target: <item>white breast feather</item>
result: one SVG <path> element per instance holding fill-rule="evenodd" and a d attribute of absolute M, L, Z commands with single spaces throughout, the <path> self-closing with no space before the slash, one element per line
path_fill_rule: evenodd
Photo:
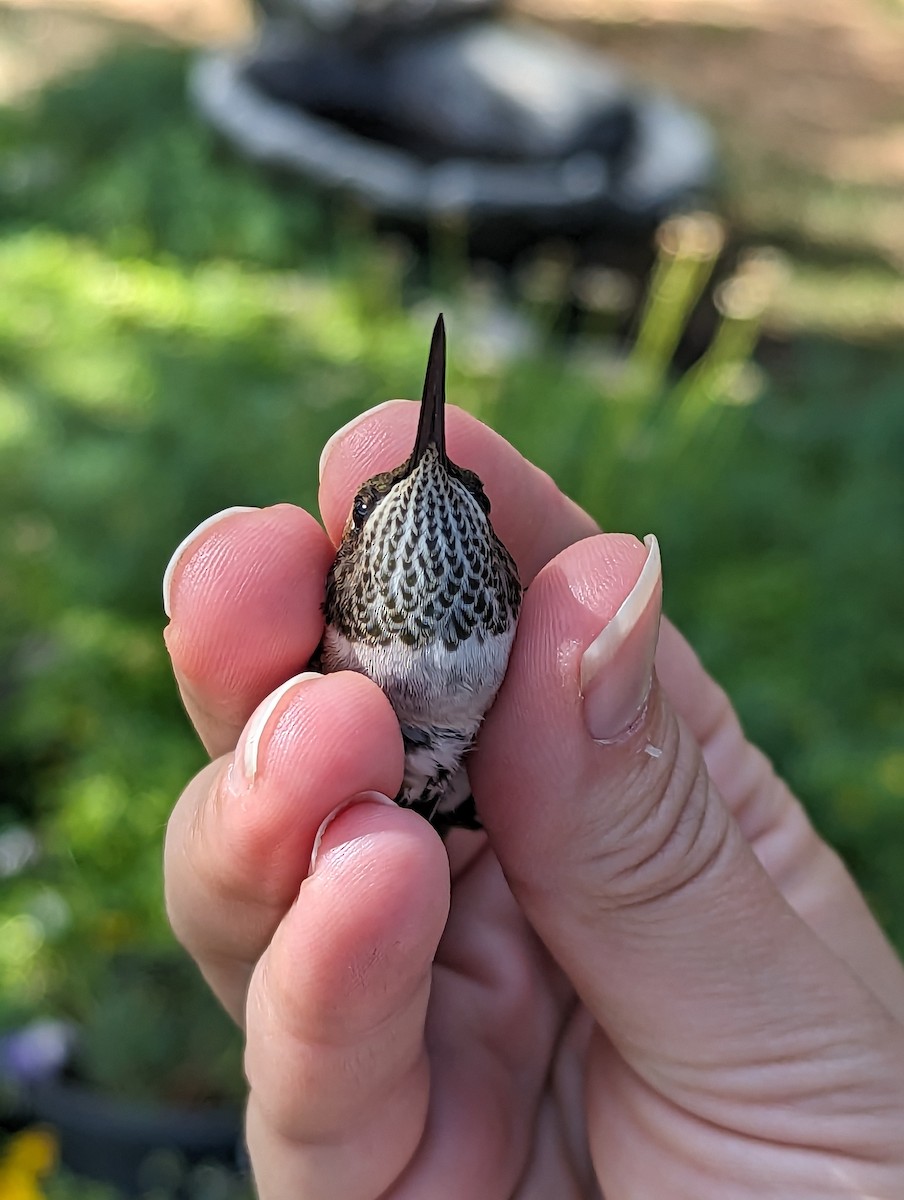
<path fill-rule="evenodd" d="M 420 727 L 437 726 L 474 734 L 503 680 L 514 635 L 514 629 L 503 634 L 485 635 L 481 641 L 474 634 L 451 652 L 441 642 L 413 648 L 396 641 L 381 645 L 353 644 L 338 630 L 328 626 L 324 638 L 324 653 L 332 670 L 356 670 L 369 676 L 385 691 L 401 723 Z"/>

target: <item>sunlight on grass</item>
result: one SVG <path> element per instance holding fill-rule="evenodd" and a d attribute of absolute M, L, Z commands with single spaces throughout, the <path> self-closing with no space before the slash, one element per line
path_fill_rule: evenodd
<path fill-rule="evenodd" d="M 899 333 L 904 327 L 904 277 L 885 268 L 872 266 L 853 266 L 846 269 L 832 268 L 815 264 L 798 265 L 788 275 L 785 288 L 774 299 L 768 316 L 771 325 L 788 333 L 819 332 L 867 340 L 878 340 Z"/>

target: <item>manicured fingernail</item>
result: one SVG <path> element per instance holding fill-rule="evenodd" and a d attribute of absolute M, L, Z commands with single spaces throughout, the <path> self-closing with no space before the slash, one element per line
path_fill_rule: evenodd
<path fill-rule="evenodd" d="M 341 803 L 328 814 L 319 827 L 314 839 L 309 868 L 309 875 L 314 872 L 320 847 L 327 829 L 340 814 L 352 806 L 361 803 L 373 803 L 391 806 L 395 807 L 395 802 L 384 794 L 377 791 L 368 791 L 357 795 Z"/>
<path fill-rule="evenodd" d="M 661 611 L 661 561 L 657 539 L 652 534 L 643 539 L 649 553 L 635 585 L 613 617 L 584 653 L 581 663 L 581 692 L 583 697 L 585 721 L 591 735 L 595 740 L 605 743 L 616 741 L 629 730 L 643 713 L 650 692 Z"/>
<path fill-rule="evenodd" d="M 247 506 L 233 506 L 211 516 L 202 522 L 185 537 L 176 548 L 164 572 L 162 588 L 163 592 L 163 605 L 166 616 L 171 618 L 170 603 L 170 594 L 172 579 L 175 569 L 187 548 L 203 533 L 213 526 L 231 515 L 242 512 L 259 511 L 255 508 Z"/>
<path fill-rule="evenodd" d="M 318 680 L 323 677 L 318 672 L 302 672 L 291 678 L 271 692 L 259 705 L 252 715 L 236 748 L 234 760 L 248 785 L 253 784 L 258 774 L 260 750 L 267 726 L 275 711 L 287 692 L 303 681 Z"/>
<path fill-rule="evenodd" d="M 398 402 L 394 400 L 388 400 L 356 416 L 332 435 L 325 444 L 320 457 L 319 466 L 319 478 L 322 479 L 327 461 L 338 444 L 359 424 L 388 406 Z"/>

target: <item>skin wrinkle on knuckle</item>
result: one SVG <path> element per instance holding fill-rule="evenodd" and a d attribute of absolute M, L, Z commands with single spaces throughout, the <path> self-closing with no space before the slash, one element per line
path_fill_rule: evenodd
<path fill-rule="evenodd" d="M 718 798 L 710 795 L 711 785 L 697 744 L 681 730 L 674 751 L 644 765 L 624 792 L 629 796 L 640 787 L 645 790 L 634 805 L 628 805 L 625 819 L 596 839 L 586 838 L 583 844 L 597 847 L 591 860 L 586 860 L 577 868 L 595 883 L 589 896 L 593 910 L 638 908 L 691 886 L 720 859 L 731 823 Z"/>
<path fill-rule="evenodd" d="M 330 1039 L 312 1037 L 309 1030 L 301 1032 L 286 1025 L 281 1003 L 269 994 L 274 973 L 272 965 L 262 963 L 253 1000 L 249 1001 L 248 1026 L 257 1030 L 255 1042 L 246 1049 L 245 1070 L 252 1094 L 257 1096 L 269 1113 L 273 1125 L 290 1135 L 298 1123 L 299 1097 L 318 1096 L 316 1115 L 309 1112 L 304 1140 L 330 1142 L 337 1137 L 336 1131 L 358 1124 L 358 1118 L 368 1111 L 374 1094 L 379 1094 L 384 1105 L 390 1092 L 426 1067 L 423 1038 L 411 1036 L 411 1031 L 418 1028 L 418 1013 L 426 1009 L 426 996 L 413 996 L 409 1005 L 396 1010 L 362 1037 L 350 1040 L 347 1032 Z M 278 1056 L 279 1072 L 274 1076 L 275 1057 L 268 1049 L 278 1043 L 281 1048 Z"/>
<path fill-rule="evenodd" d="M 664 798 L 660 817 L 649 827 L 643 848 L 646 852 L 610 882 L 610 893 L 617 897 L 619 909 L 636 908 L 669 898 L 694 886 L 720 862 L 726 845 L 730 825 L 727 819 L 707 822 L 707 817 L 714 811 L 709 802 L 709 781 L 702 775 L 690 786 L 671 787 Z"/>
<path fill-rule="evenodd" d="M 697 732 L 697 737 L 705 757 L 710 746 L 723 730 L 729 730 L 732 736 L 743 739 L 743 731 L 727 692 L 714 681 L 710 681 L 711 685 L 707 707 L 706 719 Z"/>
<path fill-rule="evenodd" d="M 274 811 L 266 804 L 256 805 L 252 803 L 226 807 L 218 832 L 219 865 L 211 882 L 223 898 L 247 898 L 262 907 L 269 908 L 281 902 L 285 906 L 291 898 L 285 895 L 284 873 L 282 869 L 288 851 L 286 829 L 280 827 L 281 810 Z"/>
<path fill-rule="evenodd" d="M 221 774 L 209 798 L 203 818 L 208 827 L 203 836 L 208 843 L 213 842 L 217 852 L 216 868 L 209 880 L 225 898 L 236 898 L 250 894 L 262 907 L 287 906 L 303 877 L 301 866 L 310 857 L 310 845 L 303 851 L 300 847 L 300 826 L 304 823 L 309 798 L 316 784 L 322 784 L 326 772 L 308 770 L 292 782 L 292 791 L 288 793 L 278 777 L 286 775 L 284 762 L 280 761 L 273 773 L 277 778 L 264 785 L 260 782 L 233 790 L 232 780 L 238 766 L 234 763 Z M 265 750 L 282 760 L 300 747 L 318 743 L 318 721 L 302 711 L 300 704 L 292 704 L 282 713 L 268 732 Z M 299 869 L 288 891 L 285 880 L 292 863 L 297 860 Z M 311 817 L 308 821 L 312 842 L 317 823 Z"/>
<path fill-rule="evenodd" d="M 776 774 L 772 763 L 760 749 L 748 741 L 735 711 L 727 695 L 721 688 L 717 688 L 718 699 L 714 702 L 711 715 L 699 738 L 705 761 L 713 779 L 723 776 L 731 779 L 730 808 L 744 829 L 748 839 L 755 848 L 758 840 L 771 834 L 797 809 L 803 810 L 784 783 Z"/>
<path fill-rule="evenodd" d="M 771 831 L 788 815 L 790 795 L 780 782 L 766 756 L 743 740 L 739 746 L 735 761 L 735 786 L 732 790 L 731 807 L 734 814 L 747 831 L 748 839 L 752 842 Z"/>
<path fill-rule="evenodd" d="M 886 1104 L 875 1084 L 882 1079 L 882 1052 L 878 1047 L 872 1018 L 864 1013 L 859 1030 L 840 1024 L 831 1000 L 822 1006 L 797 1014 L 797 1026 L 780 1033 L 778 1028 L 768 1044 L 752 1042 L 746 1047 L 731 1043 L 712 1043 L 709 1059 L 698 1056 L 693 1062 L 682 1062 L 682 1086 L 686 1094 L 694 1095 L 696 1114 L 714 1122 L 727 1115 L 728 1095 L 733 1115 L 725 1122 L 734 1128 L 755 1130 L 752 1122 L 784 1104 L 794 1111 L 799 1121 L 799 1136 L 808 1122 L 812 1128 L 811 1141 L 821 1129 L 826 1145 L 836 1139 L 831 1129 L 840 1121 L 852 1128 L 855 1119 L 879 1121 L 884 1107 L 888 1117 L 900 1116 L 900 1094 Z M 889 1024 L 887 1046 L 892 1047 L 896 1034 Z M 774 1137 L 776 1131 L 763 1128 L 758 1133 Z"/>
<path fill-rule="evenodd" d="M 780 891 L 787 895 L 794 880 L 822 845 L 802 805 L 775 772 L 772 763 L 762 751 L 747 741 L 736 715 L 726 699 L 718 721 L 713 723 L 703 747 L 704 757 L 715 776 L 733 774 L 729 805 L 751 847 Z"/>
<path fill-rule="evenodd" d="M 319 1111 L 313 1111 L 305 1097 L 291 1096 L 287 1105 L 273 1105 L 271 1098 L 255 1089 L 250 1090 L 248 1110 L 256 1110 L 258 1128 L 263 1124 L 269 1137 L 282 1143 L 284 1151 L 308 1153 L 307 1166 L 317 1172 L 318 1158 L 327 1190 L 316 1194 L 335 1195 L 338 1162 L 349 1163 L 361 1162 L 372 1156 L 365 1153 L 365 1148 L 386 1121 L 386 1113 L 392 1113 L 393 1148 L 398 1160 L 393 1174 L 401 1172 L 414 1154 L 423 1135 L 429 1099 L 429 1068 L 423 1053 L 412 1066 L 379 1095 L 379 1103 L 375 1104 L 373 1094 L 364 1096 L 354 1120 L 342 1119 L 330 1125 L 324 1122 Z M 318 1106 L 321 1088 L 310 1092 Z M 386 1141 L 386 1135 L 380 1134 L 378 1141 L 382 1146 Z M 378 1193 L 383 1196 L 383 1184 Z"/>
<path fill-rule="evenodd" d="M 382 956 L 371 953 L 371 969 L 378 965 L 387 979 L 379 994 L 365 982 L 361 967 L 347 963 L 329 964 L 330 969 L 326 977 L 317 961 L 318 950 L 325 962 L 328 955 L 320 948 L 308 943 L 304 973 L 300 972 L 295 962 L 282 960 L 278 971 L 269 956 L 262 963 L 262 985 L 269 997 L 271 1022 L 276 1022 L 297 1043 L 319 1047 L 325 1051 L 346 1048 L 350 1041 L 361 1042 L 382 1036 L 397 1018 L 400 1011 L 416 1012 L 419 1006 L 425 1006 L 430 987 L 429 964 L 421 972 L 412 972 L 410 979 L 400 979 Z M 315 1005 L 306 1001 L 306 993 L 315 989 L 330 996 L 329 1005 Z M 297 947 L 291 957 L 298 957 Z"/>
<path fill-rule="evenodd" d="M 525 1062 L 530 1062 L 533 1053 L 539 1053 L 545 1059 L 551 1056 L 552 1045 L 557 1039 L 562 1018 L 556 1019 L 555 1012 L 537 1000 L 543 993 L 543 986 L 538 977 L 538 966 L 530 963 L 508 963 L 506 971 L 500 973 L 498 980 L 477 982 L 476 986 L 486 990 L 486 1000 L 473 1007 L 485 1011 L 487 1004 L 492 1004 L 492 1021 L 484 1020 L 472 1026 L 472 1035 L 483 1047 L 488 1058 L 496 1061 L 505 1077 L 509 1078 L 523 1070 Z"/>
<path fill-rule="evenodd" d="M 257 959 L 256 954 L 248 955 L 237 950 L 224 950 L 210 949 L 205 952 L 199 967 L 203 976 L 225 1009 L 240 1027 L 244 1027 L 247 992 Z"/>
<path fill-rule="evenodd" d="M 732 811 L 745 828 L 748 839 L 753 843 L 761 833 L 768 833 L 788 813 L 790 793 L 776 775 L 771 762 L 763 752 L 748 742 L 735 712 L 724 693 L 721 693 L 723 702 L 718 705 L 718 715 L 709 726 L 700 742 L 705 762 L 713 778 L 725 777 L 727 795 Z"/>
<path fill-rule="evenodd" d="M 741 826 L 754 852 L 779 891 L 788 898 L 794 892 L 799 881 L 815 882 L 821 876 L 813 868 L 818 859 L 828 847 L 817 835 L 802 805 L 776 776 L 769 783 L 769 791 L 775 796 L 764 796 L 757 826 L 754 830 L 747 829 L 742 821 Z"/>
<path fill-rule="evenodd" d="M 786 1124 L 779 1137 L 762 1136 L 752 1129 L 731 1128 L 722 1109 L 706 1115 L 678 1107 L 665 1095 L 655 1107 L 645 1103 L 643 1085 L 622 1090 L 618 1100 L 635 1121 L 643 1124 L 645 1135 L 652 1141 L 668 1145 L 679 1160 L 683 1158 L 693 1169 L 698 1182 L 695 1187 L 681 1188 L 681 1197 L 713 1194 L 712 1185 L 720 1186 L 720 1196 L 739 1161 L 748 1166 L 749 1178 L 755 1178 L 756 1163 L 763 1172 L 772 1163 L 773 1178 L 786 1180 L 781 1196 L 828 1197 L 826 1169 L 821 1163 L 845 1163 L 847 1184 L 842 1192 L 831 1191 L 831 1195 L 848 1200 L 896 1200 L 901 1190 L 875 1190 L 875 1175 L 872 1185 L 855 1186 L 855 1179 L 863 1179 L 863 1169 L 885 1164 L 885 1156 L 876 1152 L 876 1146 L 865 1153 L 848 1138 L 846 1124 L 832 1124 L 822 1136 L 811 1137 L 793 1123 L 793 1106 L 785 1102 L 780 1105 Z M 807 1164 L 806 1176 L 811 1182 L 818 1177 L 824 1181 L 818 1192 L 809 1188 L 805 1193 L 793 1189 L 790 1178 L 801 1178 L 796 1172 L 803 1158 Z M 688 1155 L 688 1147 L 708 1146 L 709 1152 Z M 898 1159 L 892 1161 L 901 1168 L 899 1137 L 897 1143 Z M 827 1089 L 824 1076 L 819 1087 L 824 1094 Z M 763 1194 L 758 1180 L 755 1195 Z M 726 1145 L 730 1147 L 727 1160 L 723 1157 Z M 728 1143 L 723 1139 L 726 1132 L 732 1134 Z M 744 1196 L 755 1194 L 745 1190 Z"/>
<path fill-rule="evenodd" d="M 698 741 L 708 768 L 715 777 L 718 773 L 736 781 L 738 763 L 745 758 L 745 749 L 748 745 L 738 718 L 726 694 L 718 688 L 718 699 L 714 704 L 709 719 L 698 736 Z M 738 809 L 741 803 L 740 799 L 734 807 Z"/>
<path fill-rule="evenodd" d="M 280 920 L 282 909 L 279 905 L 266 904 L 245 893 L 227 895 L 222 888 L 219 892 L 208 886 L 202 899 L 195 895 L 191 904 L 178 904 L 178 911 L 169 911 L 170 924 L 177 939 L 194 958 L 210 965 L 251 967 L 268 942 Z M 218 920 L 210 921 L 205 914 L 216 906 L 220 914 Z"/>
<path fill-rule="evenodd" d="M 244 698 L 236 698 L 213 705 L 210 701 L 207 691 L 197 686 L 189 673 L 179 666 L 177 680 L 183 703 L 204 746 L 213 759 L 235 746 L 241 729 L 254 707 L 254 702 Z M 234 691 L 234 682 L 230 679 L 223 682 L 215 676 L 206 681 L 216 687 L 225 687 L 227 692 Z M 226 729 L 228 745 L 222 745 L 223 726 L 229 727 Z"/>
<path fill-rule="evenodd" d="M 256 1095 L 272 1126 L 288 1136 L 298 1129 L 300 1109 L 304 1108 L 304 1141 L 329 1142 L 341 1135 L 341 1130 L 357 1123 L 356 1119 L 366 1112 L 368 1100 L 362 1093 L 384 1092 L 399 1074 L 406 1077 L 417 1064 L 416 1059 L 399 1067 L 394 1063 L 389 1066 L 376 1062 L 376 1056 L 359 1051 L 337 1050 L 327 1054 L 319 1046 L 305 1053 L 297 1047 L 288 1055 L 283 1051 L 280 1055 L 280 1070 L 275 1074 L 271 1066 L 256 1067 L 255 1056 L 249 1056 L 246 1072 L 251 1093 Z M 305 1101 L 316 1096 L 316 1108 Z"/>
<path fill-rule="evenodd" d="M 223 775 L 217 781 L 193 812 L 181 845 L 185 863 L 192 880 L 196 900 L 187 924 L 203 926 L 206 922 L 196 914 L 207 910 L 216 911 L 224 906 L 229 909 L 256 910 L 267 928 L 274 927 L 285 907 L 284 885 L 278 890 L 267 872 L 261 873 L 259 865 L 241 853 L 239 847 L 245 844 L 241 839 L 234 839 L 224 827 Z M 231 933 L 235 926 L 230 922 L 220 922 Z"/>

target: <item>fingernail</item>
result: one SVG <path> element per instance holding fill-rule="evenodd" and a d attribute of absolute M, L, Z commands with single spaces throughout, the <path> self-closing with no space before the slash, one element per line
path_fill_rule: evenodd
<path fill-rule="evenodd" d="M 322 480 L 326 464 L 330 456 L 339 442 L 364 420 L 368 419 L 385 408 L 398 402 L 393 399 L 382 403 L 357 415 L 333 434 L 324 445 L 319 462 L 319 479 Z"/>
<path fill-rule="evenodd" d="M 321 844 L 327 829 L 340 814 L 352 806 L 361 803 L 375 803 L 395 807 L 395 802 L 384 794 L 377 791 L 368 791 L 357 795 L 341 803 L 328 814 L 319 827 L 315 836 L 313 844 L 308 875 L 313 874 Z"/>
<path fill-rule="evenodd" d="M 583 655 L 580 675 L 585 721 L 590 734 L 596 741 L 607 743 L 616 741 L 630 730 L 643 712 L 650 692 L 661 611 L 661 562 L 658 541 L 651 533 L 643 541 L 649 553 L 635 585 L 613 617 Z"/>
<path fill-rule="evenodd" d="M 233 506 L 214 514 L 202 522 L 185 537 L 177 547 L 170 559 L 164 573 L 162 586 L 163 594 L 163 608 L 167 617 L 171 619 L 170 602 L 170 592 L 173 574 L 179 561 L 188 547 L 204 532 L 222 520 L 236 513 L 258 511 L 254 506 Z"/>
<path fill-rule="evenodd" d="M 254 711 L 236 748 L 234 761 L 239 768 L 247 785 L 253 785 L 258 773 L 260 747 L 268 724 L 280 702 L 294 686 L 304 681 L 321 679 L 323 676 L 316 672 L 307 671 L 292 677 L 269 694 Z"/>

